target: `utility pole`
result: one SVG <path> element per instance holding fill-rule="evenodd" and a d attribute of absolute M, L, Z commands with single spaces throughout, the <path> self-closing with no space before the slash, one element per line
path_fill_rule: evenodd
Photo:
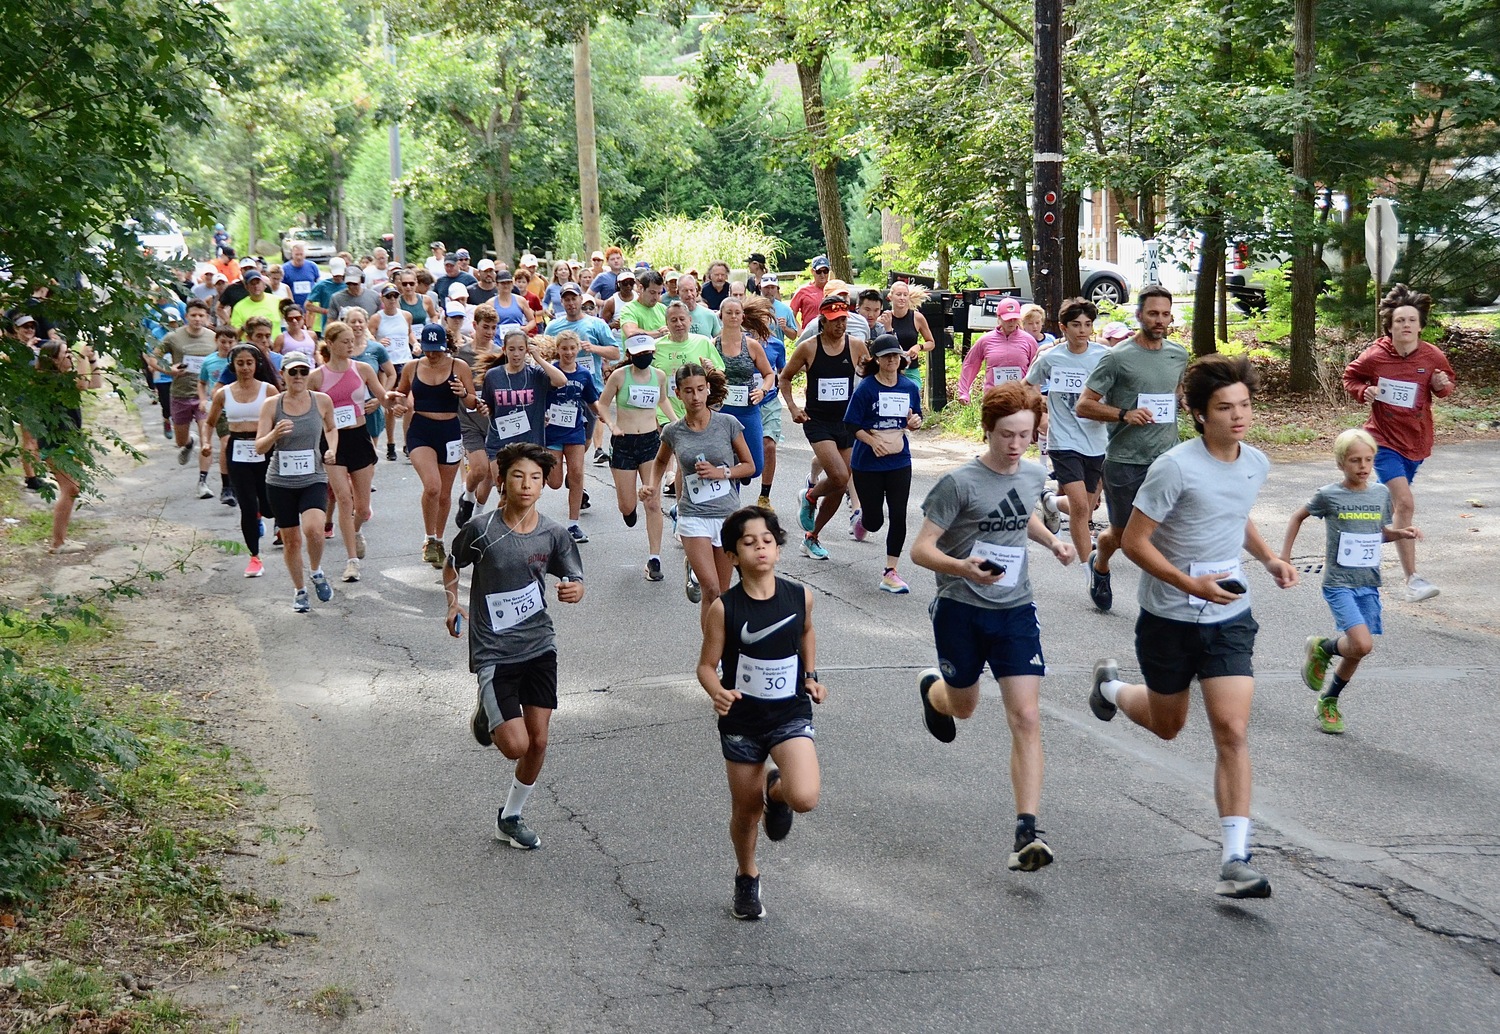
<path fill-rule="evenodd" d="M 596 130 L 592 89 L 589 29 L 586 23 L 580 30 L 574 44 L 574 65 L 573 69 L 580 196 L 580 212 L 584 241 L 584 258 L 602 246 Z"/>
<path fill-rule="evenodd" d="M 1030 257 L 1030 278 L 1035 302 L 1045 309 L 1047 326 L 1055 326 L 1062 301 L 1062 249 L 1060 209 L 1062 186 L 1062 71 L 1061 66 L 1062 0 L 1035 0 L 1033 223 L 1034 230 L 1033 253 Z"/>
<path fill-rule="evenodd" d="M 392 120 L 389 129 L 389 157 L 390 179 L 392 187 L 391 216 L 394 257 L 396 264 L 405 265 L 404 197 L 397 185 L 403 177 L 399 118 Z M 393 78 L 398 78 L 394 47 L 391 41 L 389 21 L 382 23 L 387 61 L 392 66 Z"/>

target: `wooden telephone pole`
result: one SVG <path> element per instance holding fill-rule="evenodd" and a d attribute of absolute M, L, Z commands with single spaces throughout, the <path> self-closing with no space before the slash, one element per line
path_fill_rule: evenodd
<path fill-rule="evenodd" d="M 1062 301 L 1063 222 L 1060 216 L 1062 188 L 1062 76 L 1061 72 L 1062 0 L 1035 0 L 1034 129 L 1033 210 L 1034 242 L 1029 268 L 1034 301 L 1045 309 L 1047 326 L 1055 326 Z"/>

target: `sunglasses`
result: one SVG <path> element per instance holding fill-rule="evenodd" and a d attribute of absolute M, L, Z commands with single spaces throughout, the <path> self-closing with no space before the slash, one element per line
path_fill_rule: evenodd
<path fill-rule="evenodd" d="M 295 376 L 308 376 L 311 372 L 305 367 L 300 365 L 293 368 L 283 370 L 283 374 L 288 377 Z"/>

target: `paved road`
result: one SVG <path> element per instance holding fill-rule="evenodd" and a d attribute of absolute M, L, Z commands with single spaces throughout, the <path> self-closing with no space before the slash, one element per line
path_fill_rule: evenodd
<path fill-rule="evenodd" d="M 1443 450 L 1418 481 L 1426 573 L 1445 593 L 1420 607 L 1387 600 L 1387 635 L 1346 696 L 1347 736 L 1321 736 L 1296 671 L 1303 637 L 1330 625 L 1316 582 L 1280 593 L 1261 570 L 1250 573 L 1260 633 L 1253 743 L 1257 861 L 1275 883 L 1272 900 L 1233 904 L 1214 897 L 1219 835 L 1211 797 L 1211 745 L 1199 706 L 1177 743 L 1162 743 L 1121 720 L 1101 725 L 1086 708 L 1089 665 L 1103 653 L 1132 663 L 1135 569 L 1116 565 L 1117 612 L 1101 616 L 1086 604 L 1081 573 L 1032 550 L 1049 676 L 1043 684 L 1043 736 L 1049 762 L 1041 824 L 1059 860 L 1038 875 L 1006 872 L 1012 820 L 1006 727 L 995 691 L 949 747 L 933 742 L 921 727 L 913 676 L 930 662 L 930 575 L 910 570 L 911 596 L 877 593 L 881 546 L 831 535 L 828 563 L 787 555 L 782 570 L 816 589 L 820 671 L 832 692 L 817 716 L 825 798 L 782 845 L 761 844 L 766 922 L 739 924 L 727 914 L 734 865 L 727 841 L 727 795 L 710 707 L 694 680 L 698 612 L 682 596 L 679 551 L 667 546 L 667 582 L 642 581 L 643 534 L 620 523 L 603 468 L 591 470 L 586 602 L 554 609 L 561 637 L 561 701 L 546 769 L 527 813 L 545 846 L 531 854 L 493 844 L 489 832 L 511 768 L 466 731 L 474 694 L 463 646 L 444 635 L 438 573 L 420 562 L 415 474 L 405 463 L 380 464 L 365 581 L 295 616 L 278 554 L 268 554 L 268 577 L 246 583 L 240 558 L 225 558 L 206 583 L 252 617 L 281 703 L 301 726 L 324 834 L 361 871 L 340 890 L 375 917 L 395 984 L 389 1005 L 428 1031 L 681 1031 L 1224 1030 L 1486 1030 L 1500 1013 L 1500 705 L 1493 678 L 1498 628 L 1492 571 L 1500 489 L 1488 442 Z M 233 512 L 189 497 L 191 475 L 160 449 L 131 492 L 163 496 L 164 516 L 235 538 Z M 1277 465 L 1256 514 L 1268 539 L 1279 543 L 1287 514 L 1333 474 L 1331 464 Z M 786 447 L 775 502 L 787 516 L 808 454 L 799 442 Z M 923 448 L 915 497 L 971 448 Z M 1298 552 L 1320 560 L 1322 526 L 1310 521 Z"/>

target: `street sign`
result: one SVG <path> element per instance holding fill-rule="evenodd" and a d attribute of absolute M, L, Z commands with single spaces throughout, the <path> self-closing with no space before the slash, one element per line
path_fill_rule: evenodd
<path fill-rule="evenodd" d="M 1397 260 L 1399 247 L 1399 224 L 1392 202 L 1385 198 L 1376 198 L 1371 201 L 1365 228 L 1365 240 L 1367 261 L 1378 290 L 1391 276 Z"/>

